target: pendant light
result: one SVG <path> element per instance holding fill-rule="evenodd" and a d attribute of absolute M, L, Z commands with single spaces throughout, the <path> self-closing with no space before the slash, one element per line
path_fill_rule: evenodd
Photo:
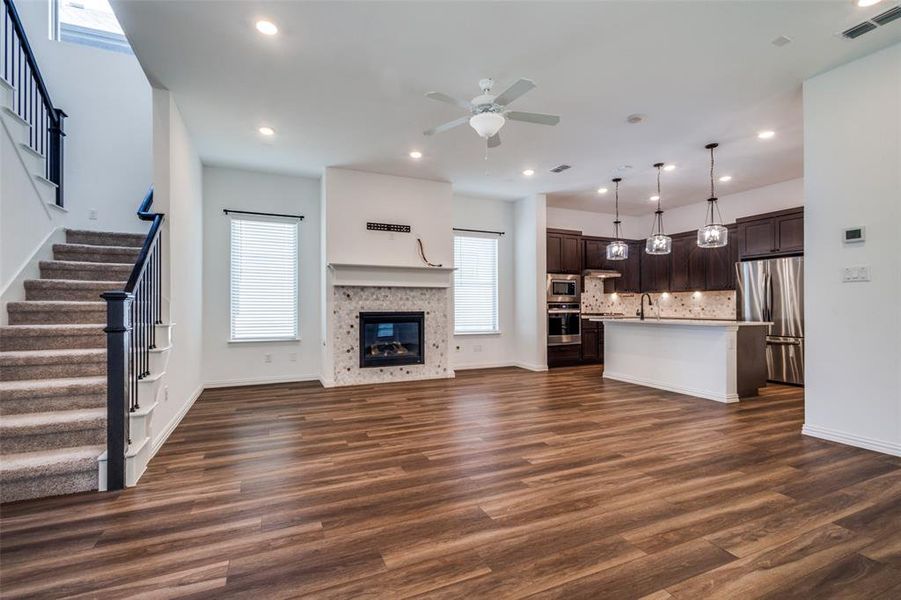
<path fill-rule="evenodd" d="M 671 253 L 672 245 L 672 238 L 664 233 L 663 220 L 663 211 L 661 208 L 661 188 L 660 184 L 661 170 L 665 163 L 657 163 L 653 165 L 657 170 L 657 209 L 654 214 L 655 214 L 651 235 L 646 241 L 646 253 L 653 255 L 663 255 Z"/>
<path fill-rule="evenodd" d="M 718 143 L 710 143 L 704 147 L 710 151 L 710 196 L 707 201 L 708 203 L 705 219 L 705 226 L 698 229 L 697 236 L 697 245 L 702 248 L 717 248 L 726 246 L 728 242 L 728 230 L 722 223 L 722 218 L 719 211 L 718 200 L 715 193 L 714 158 L 714 149 L 718 147 Z"/>
<path fill-rule="evenodd" d="M 622 239 L 621 226 L 621 221 L 619 217 L 618 206 L 618 194 L 619 184 L 623 178 L 615 178 L 612 180 L 615 184 L 615 195 L 616 219 L 614 222 L 614 240 L 607 245 L 606 250 L 606 256 L 607 260 L 626 260 L 628 257 L 628 244 Z"/>

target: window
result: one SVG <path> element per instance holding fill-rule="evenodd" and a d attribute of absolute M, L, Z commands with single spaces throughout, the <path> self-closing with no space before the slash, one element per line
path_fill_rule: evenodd
<path fill-rule="evenodd" d="M 51 22 L 53 39 L 70 42 L 131 54 L 132 50 L 112 9 L 108 0 L 51 0 Z"/>
<path fill-rule="evenodd" d="M 497 239 L 493 237 L 454 236 L 454 256 L 456 269 L 454 275 L 455 334 L 494 333 L 499 332 L 498 315 Z"/>
<path fill-rule="evenodd" d="M 230 337 L 231 341 L 286 340 L 298 339 L 298 222 L 294 219 L 232 217 L 230 221 Z"/>

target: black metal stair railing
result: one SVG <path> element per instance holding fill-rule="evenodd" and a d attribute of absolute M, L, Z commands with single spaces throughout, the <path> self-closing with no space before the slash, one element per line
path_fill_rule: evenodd
<path fill-rule="evenodd" d="M 150 367 L 151 351 L 157 348 L 157 326 L 162 324 L 162 261 L 161 226 L 164 214 L 149 212 L 154 199 L 152 187 L 137 212 L 139 219 L 152 222 L 134 268 L 123 290 L 104 293 L 102 297 L 107 303 L 107 325 L 105 329 L 107 336 L 107 490 L 117 490 L 125 488 L 126 453 L 130 442 L 130 415 L 140 408 L 139 390 L 141 381 L 151 374 Z"/>
<path fill-rule="evenodd" d="M 0 76 L 13 88 L 12 111 L 29 126 L 28 146 L 36 153 L 45 158 L 45 178 L 56 185 L 56 204 L 61 207 L 64 203 L 63 182 L 63 160 L 64 120 L 66 113 L 53 105 L 20 18 L 12 0 L 3 0 L 4 6 L 0 36 Z"/>

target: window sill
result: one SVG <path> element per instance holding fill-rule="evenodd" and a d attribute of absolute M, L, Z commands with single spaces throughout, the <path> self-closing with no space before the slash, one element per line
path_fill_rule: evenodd
<path fill-rule="evenodd" d="M 499 330 L 497 331 L 471 332 L 454 332 L 454 336 L 499 336 L 503 333 Z"/>
<path fill-rule="evenodd" d="M 273 343 L 284 342 L 295 343 L 301 341 L 301 337 L 296 337 L 292 338 L 263 338 L 241 339 L 229 339 L 227 343 L 231 344 L 256 343 Z"/>

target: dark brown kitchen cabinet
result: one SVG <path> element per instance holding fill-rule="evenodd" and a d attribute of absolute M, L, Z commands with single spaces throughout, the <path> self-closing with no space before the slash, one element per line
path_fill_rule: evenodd
<path fill-rule="evenodd" d="M 584 269 L 602 269 L 606 268 L 606 249 L 607 241 L 596 239 L 584 239 L 583 255 Z"/>
<path fill-rule="evenodd" d="M 582 267 L 582 242 L 580 232 L 561 230 L 554 230 L 548 229 L 547 234 L 547 273 L 580 274 Z"/>
<path fill-rule="evenodd" d="M 642 251 L 640 262 L 641 264 L 641 292 L 659 292 L 670 291 L 671 283 L 671 279 L 672 263 L 670 255 L 652 255 Z"/>
<path fill-rule="evenodd" d="M 672 250 L 670 255 L 671 265 L 670 286 L 668 291 L 678 292 L 679 291 L 687 291 L 691 289 L 690 284 L 689 266 L 692 240 L 685 235 L 676 235 L 672 237 Z M 657 291 L 666 291 L 668 290 L 654 290 Z"/>
<path fill-rule="evenodd" d="M 738 246 L 736 236 L 737 229 L 736 225 L 729 225 L 728 230 L 728 245 L 720 248 L 701 249 L 706 257 L 706 290 L 736 290 L 736 279 L 735 264 L 738 260 Z"/>
<path fill-rule="evenodd" d="M 592 321 L 583 318 L 581 330 L 581 362 L 587 364 L 592 364 L 603 363 L 604 359 L 604 331 L 602 322 Z"/>
<path fill-rule="evenodd" d="M 797 254 L 803 253 L 803 207 L 763 214 L 737 220 L 737 232 L 739 255 L 740 259 Z"/>
<path fill-rule="evenodd" d="M 581 362 L 581 346 L 578 344 L 566 344 L 568 345 L 547 346 L 547 363 L 549 368 L 576 365 Z"/>
<path fill-rule="evenodd" d="M 628 258 L 624 261 L 616 261 L 617 266 L 615 270 L 620 270 L 622 277 L 612 280 L 614 291 L 622 293 L 636 293 L 641 291 L 640 282 L 641 269 L 640 262 L 643 249 L 643 244 L 638 242 L 628 242 L 629 249 Z"/>

